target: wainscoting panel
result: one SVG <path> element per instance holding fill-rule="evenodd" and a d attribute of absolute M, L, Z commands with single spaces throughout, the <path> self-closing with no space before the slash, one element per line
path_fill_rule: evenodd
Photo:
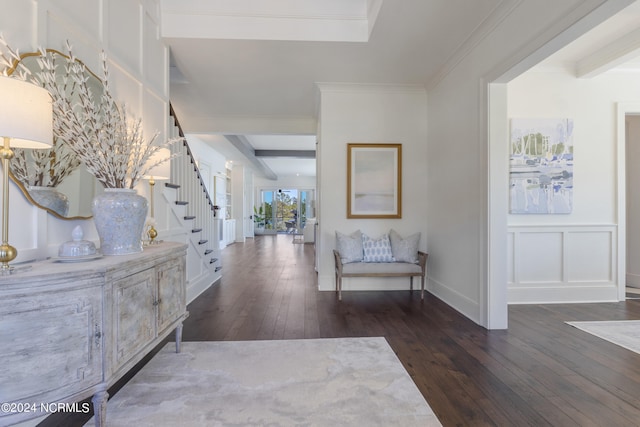
<path fill-rule="evenodd" d="M 524 226 L 510 227 L 508 233 L 508 287 L 509 303 L 538 303 L 616 301 L 618 293 L 617 288 L 617 227 L 613 225 L 603 225 L 558 226 Z"/>
<path fill-rule="evenodd" d="M 613 274 L 615 254 L 615 248 L 613 245 L 614 230 L 605 230 L 601 231 L 593 230 L 583 232 L 578 231 L 567 233 L 566 237 L 568 246 L 570 250 L 567 254 L 568 258 L 568 282 L 573 283 L 596 282 L 613 282 L 614 278 Z"/>
<path fill-rule="evenodd" d="M 556 231 L 543 231 L 536 233 L 519 233 L 516 238 L 517 246 L 516 258 L 517 266 L 516 275 L 521 283 L 554 283 L 563 281 L 563 233 Z"/>

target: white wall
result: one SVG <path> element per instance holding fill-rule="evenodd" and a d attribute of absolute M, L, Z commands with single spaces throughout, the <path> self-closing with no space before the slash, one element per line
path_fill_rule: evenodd
<path fill-rule="evenodd" d="M 630 1 L 581 1 L 525 0 L 500 3 L 491 19 L 485 22 L 442 72 L 440 77 L 430 85 L 428 101 L 429 126 L 428 143 L 428 198 L 429 276 L 430 290 L 453 307 L 478 323 L 492 329 L 507 327 L 506 285 L 506 222 L 505 199 L 508 189 L 508 177 L 489 174 L 490 164 L 508 162 L 508 154 L 504 144 L 508 134 L 503 129 L 492 129 L 505 124 L 505 118 L 491 119 L 488 106 L 494 103 L 505 104 L 505 94 L 496 92 L 489 97 L 488 82 L 505 82 L 513 75 L 522 72 L 626 5 Z M 605 3 L 606 9 L 596 9 Z"/>
<path fill-rule="evenodd" d="M 204 141 L 196 135 L 190 134 L 185 135 L 185 136 L 203 176 L 209 194 L 213 201 L 215 195 L 214 190 L 214 176 L 224 177 L 226 173 L 226 158 Z M 224 139 L 224 136 L 213 136 L 216 138 Z"/>
<path fill-rule="evenodd" d="M 97 1 L 75 0 L 58 1 L 48 0 L 26 1 L 0 0 L 0 30 L 11 47 L 24 52 L 36 51 L 38 47 L 53 48 L 64 52 L 66 39 L 70 42 L 77 57 L 87 64 L 90 69 L 100 74 L 100 52 L 104 49 L 109 59 L 111 85 L 115 98 L 126 103 L 130 113 L 143 119 L 143 132 L 150 136 L 158 129 L 161 133 L 158 140 L 166 139 L 169 117 L 168 98 L 168 49 L 159 38 L 159 7 L 155 0 L 109 0 Z M 56 256 L 59 244 L 70 239 L 71 232 L 76 225 L 82 225 L 87 239 L 99 242 L 92 220 L 65 221 L 57 219 L 30 205 L 13 184 L 10 189 L 10 243 L 18 249 L 17 262 Z M 161 234 L 166 224 L 156 226 Z"/>
<path fill-rule="evenodd" d="M 236 220 L 233 234 L 235 242 L 244 242 L 247 234 L 253 230 L 252 225 L 247 229 L 250 223 L 249 218 L 252 207 L 251 189 L 253 181 L 252 176 L 252 172 L 242 164 L 232 164 L 231 179 L 232 208 L 233 218 Z M 251 183 L 251 187 L 247 187 L 246 182 L 248 179 Z"/>
<path fill-rule="evenodd" d="M 242 201 L 243 206 L 242 207 L 244 224 L 241 229 L 243 233 L 241 238 L 244 243 L 246 237 L 254 237 L 254 223 L 253 219 L 254 211 L 253 213 L 254 199 L 254 180 L 255 176 L 253 170 L 247 167 L 243 167 L 243 183 L 244 187 L 243 191 L 244 197 Z M 240 235 L 237 236 L 240 240 Z"/>
<path fill-rule="evenodd" d="M 618 205 L 626 195 L 618 193 L 618 172 L 624 173 L 624 165 L 618 165 L 617 103 L 640 102 L 640 92 L 629 89 L 640 86 L 640 78 L 632 74 L 606 74 L 590 79 L 576 79 L 570 70 L 531 70 L 508 84 L 509 117 L 541 117 L 570 118 L 574 120 L 574 173 L 573 212 L 565 215 L 509 215 L 509 303 L 534 302 L 617 301 L 625 282 L 625 271 L 618 271 L 622 254 L 618 252 L 618 242 L 623 236 L 625 224 L 619 222 Z"/>
<path fill-rule="evenodd" d="M 426 129 L 427 118 L 426 113 L 427 96 L 423 87 L 417 86 L 320 84 L 320 127 L 318 175 L 321 181 L 318 198 L 318 211 L 319 231 L 316 243 L 316 251 L 319 255 L 318 278 L 320 290 L 335 290 L 334 269 L 332 251 L 335 247 L 335 232 L 350 233 L 358 229 L 375 237 L 394 229 L 404 236 L 418 232 L 422 233 L 420 249 L 427 250 L 426 227 L 427 221 L 426 162 L 427 158 Z M 347 146 L 349 142 L 372 143 L 402 143 L 402 219 L 346 219 Z M 409 281 L 401 278 L 396 280 L 369 278 L 354 278 L 343 281 L 343 290 L 366 289 L 409 289 Z"/>

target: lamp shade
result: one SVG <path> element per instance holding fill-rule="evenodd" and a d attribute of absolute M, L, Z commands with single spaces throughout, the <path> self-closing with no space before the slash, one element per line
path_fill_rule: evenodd
<path fill-rule="evenodd" d="M 48 91 L 43 88 L 30 83 L 13 78 L 1 76 L 0 81 L 0 137 L 7 137 L 11 139 L 11 147 L 30 148 L 46 148 L 53 144 L 53 122 L 52 99 Z"/>
<path fill-rule="evenodd" d="M 171 178 L 170 177 L 166 175 L 161 175 L 149 174 L 143 176 L 142 179 L 146 180 L 163 181 L 168 180 Z"/>

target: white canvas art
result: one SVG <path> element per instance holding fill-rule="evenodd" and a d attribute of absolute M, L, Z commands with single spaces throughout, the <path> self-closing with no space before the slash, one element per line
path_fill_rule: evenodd
<path fill-rule="evenodd" d="M 573 164 L 574 158 L 573 119 L 536 118 L 515 118 L 511 120 L 510 139 L 510 214 L 567 214 L 572 212 L 573 192 Z"/>
<path fill-rule="evenodd" d="M 348 194 L 347 207 L 347 218 L 401 218 L 401 161 L 402 155 L 401 144 L 373 144 L 351 143 L 347 145 L 347 190 Z"/>

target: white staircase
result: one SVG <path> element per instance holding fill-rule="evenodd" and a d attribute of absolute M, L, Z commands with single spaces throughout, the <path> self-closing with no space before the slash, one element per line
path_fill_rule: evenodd
<path fill-rule="evenodd" d="M 168 209 L 170 235 L 169 240 L 178 241 L 188 244 L 187 255 L 187 304 L 215 282 L 221 278 L 221 255 L 219 247 L 221 220 L 216 218 L 214 206 L 205 186 L 186 139 L 182 143 L 174 144 L 171 149 L 173 154 L 178 154 L 171 161 L 170 181 L 164 184 L 162 190 L 162 198 Z M 173 122 L 171 137 L 185 137 L 172 110 L 171 118 Z"/>

